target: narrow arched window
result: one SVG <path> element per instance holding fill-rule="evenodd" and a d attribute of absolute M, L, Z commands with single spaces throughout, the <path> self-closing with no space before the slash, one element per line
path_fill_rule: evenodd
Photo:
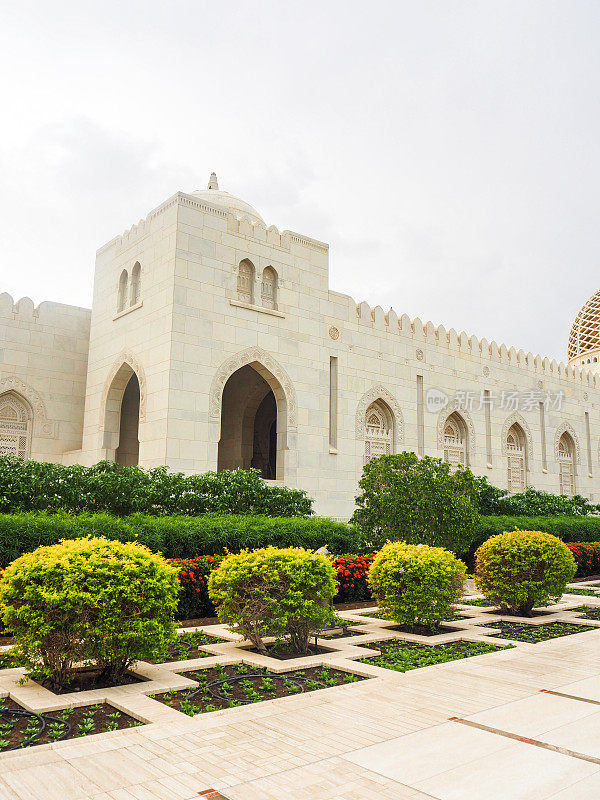
<path fill-rule="evenodd" d="M 365 440 L 364 463 L 368 463 L 372 458 L 384 455 L 390 455 L 393 451 L 393 416 L 391 411 L 387 405 L 381 400 L 377 400 L 368 407 L 365 416 Z"/>
<path fill-rule="evenodd" d="M 0 396 L 0 456 L 11 455 L 24 459 L 29 457 L 31 432 L 31 415 L 25 402 L 15 393 L 10 392 Z"/>
<path fill-rule="evenodd" d="M 123 270 L 120 276 L 118 290 L 117 312 L 120 312 L 124 310 L 126 305 L 127 300 L 128 278 L 128 274 L 127 270 Z"/>
<path fill-rule="evenodd" d="M 468 462 L 467 453 L 467 439 L 466 426 L 461 416 L 456 413 L 452 413 L 445 421 L 444 430 L 444 458 L 450 465 L 453 472 L 459 467 L 466 467 Z"/>
<path fill-rule="evenodd" d="M 263 270 L 261 288 L 261 301 L 263 306 L 267 308 L 276 309 L 277 307 L 277 273 L 270 265 Z"/>
<path fill-rule="evenodd" d="M 130 305 L 135 305 L 140 302 L 141 292 L 141 266 L 139 262 L 136 262 L 133 267 L 131 279 L 130 296 Z"/>
<path fill-rule="evenodd" d="M 513 494 L 525 491 L 526 487 L 526 472 L 527 468 L 525 435 L 521 427 L 516 422 L 510 428 L 507 434 L 506 444 L 507 458 L 507 484 L 509 493 Z"/>
<path fill-rule="evenodd" d="M 254 278 L 255 274 L 254 265 L 249 260 L 245 259 L 240 262 L 238 269 L 237 290 L 238 300 L 251 304 L 253 303 Z"/>
<path fill-rule="evenodd" d="M 558 446 L 559 479 L 560 489 L 560 494 L 572 497 L 575 493 L 575 449 L 572 437 L 566 431 L 560 438 Z"/>

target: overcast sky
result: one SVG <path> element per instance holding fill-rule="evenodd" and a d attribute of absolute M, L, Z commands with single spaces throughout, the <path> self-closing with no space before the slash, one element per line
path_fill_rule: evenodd
<path fill-rule="evenodd" d="M 95 249 L 136 222 L 174 192 L 205 188 L 210 171 L 216 170 L 222 188 L 253 204 L 268 223 L 329 242 L 331 288 L 367 302 L 564 360 L 569 327 L 581 304 L 600 287 L 600 108 L 600 4 L 595 0 L 472 2 L 375 1 L 209 2 L 202 0 L 21 1 L 3 5 L 0 21 L 3 120 L 0 129 L 0 291 L 86 306 L 90 305 Z"/>

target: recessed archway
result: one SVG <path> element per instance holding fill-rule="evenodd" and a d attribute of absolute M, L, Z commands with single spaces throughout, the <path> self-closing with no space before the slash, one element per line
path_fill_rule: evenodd
<path fill-rule="evenodd" d="M 242 468 L 246 469 L 255 468 L 259 469 L 263 478 L 283 480 L 284 468 L 284 452 L 286 444 L 286 406 L 283 390 L 273 375 L 262 368 L 263 375 L 248 363 L 234 372 L 226 382 L 222 392 L 221 423 L 217 468 L 219 470 Z"/>
<path fill-rule="evenodd" d="M 145 383 L 141 369 L 135 361 L 136 368 L 128 361 L 123 361 L 119 367 L 114 369 L 107 383 L 101 419 L 103 419 L 102 446 L 106 458 L 124 466 L 137 465 L 139 461 L 139 423 L 144 418 L 145 396 Z"/>
<path fill-rule="evenodd" d="M 124 390 L 121 402 L 119 430 L 119 442 L 115 454 L 115 462 L 122 466 L 130 466 L 139 464 L 139 425 L 140 391 L 138 377 L 133 372 Z"/>

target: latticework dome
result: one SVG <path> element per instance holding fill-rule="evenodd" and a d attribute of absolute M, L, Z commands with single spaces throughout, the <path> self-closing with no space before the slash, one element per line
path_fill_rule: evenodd
<path fill-rule="evenodd" d="M 586 302 L 578 314 L 572 327 L 569 338 L 568 347 L 568 362 L 584 365 L 598 363 L 598 355 L 600 355 L 600 291 L 598 291 Z"/>

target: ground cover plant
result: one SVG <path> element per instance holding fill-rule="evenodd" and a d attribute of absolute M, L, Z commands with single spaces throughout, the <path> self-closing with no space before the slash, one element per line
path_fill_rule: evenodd
<path fill-rule="evenodd" d="M 32 746 L 87 736 L 91 734 L 119 730 L 144 724 L 106 703 L 66 709 L 37 715 L 27 711 L 10 698 L 0 699 L 0 753 Z"/>
<path fill-rule="evenodd" d="M 301 490 L 267 484 L 257 469 L 210 472 L 193 475 L 170 472 L 166 466 L 147 470 L 136 466 L 124 467 L 110 461 L 102 461 L 91 467 L 62 465 L 5 455 L 0 457 L 0 512 L 35 510 L 62 511 L 73 513 L 105 511 L 120 517 L 138 512 L 155 515 L 194 515 L 210 513 L 225 514 L 257 514 L 286 517 L 309 516 L 312 512 L 312 500 Z"/>
<path fill-rule="evenodd" d="M 481 627 L 500 629 L 498 633 L 491 633 L 498 638 L 504 638 L 533 644 L 555 638 L 580 633 L 595 629 L 592 627 L 579 624 L 572 624 L 560 622 L 556 622 L 540 625 L 534 625 L 503 620 L 501 621 L 487 624 Z"/>
<path fill-rule="evenodd" d="M 461 599 L 459 602 L 460 605 L 467 605 L 479 607 L 488 607 L 493 606 L 487 598 L 474 598 L 472 599 Z"/>
<path fill-rule="evenodd" d="M 22 660 L 30 675 L 57 691 L 73 685 L 80 663 L 96 669 L 97 685 L 116 684 L 126 679 L 127 672 L 135 661 L 161 658 L 175 635 L 174 616 L 179 588 L 176 570 L 160 556 L 137 544 L 116 542 L 100 537 L 67 541 L 48 547 L 42 547 L 18 559 L 7 568 L 0 583 L 0 602 L 4 623 L 13 633 L 15 655 Z"/>
<path fill-rule="evenodd" d="M 285 641 L 293 653 L 304 654 L 308 652 L 310 634 L 334 623 L 335 616 L 330 604 L 336 592 L 335 571 L 326 557 L 300 548 L 281 549 L 271 547 L 228 555 L 217 569 L 210 573 L 208 587 L 209 595 L 216 607 L 219 619 L 249 640 L 260 653 L 267 653 L 265 637 L 272 636 Z"/>
<path fill-rule="evenodd" d="M 534 607 L 546 606 L 560 599 L 567 585 L 572 579 L 576 570 L 575 560 L 566 545 L 552 535 L 538 531 L 510 531 L 495 536 L 488 540 L 477 550 L 475 580 L 478 590 L 495 606 L 500 606 L 519 616 L 530 616 Z"/>
<path fill-rule="evenodd" d="M 266 669 L 238 663 L 231 665 L 217 665 L 213 668 L 181 673 L 198 682 L 199 686 L 188 689 L 149 695 L 168 706 L 191 716 L 198 714 L 309 692 L 363 680 L 360 676 L 333 668 L 324 666 L 292 671 L 284 673 L 275 673 Z"/>
<path fill-rule="evenodd" d="M 466 568 L 450 551 L 425 545 L 414 545 L 401 542 L 389 542 L 376 554 L 369 572 L 369 582 L 378 605 L 378 615 L 385 619 L 390 619 L 414 632 L 418 627 L 433 628 L 453 615 L 452 607 L 463 594 Z"/>
<path fill-rule="evenodd" d="M 570 594 L 575 595 L 596 597 L 600 598 L 600 594 L 592 588 L 587 588 L 585 587 L 577 589 L 568 587 L 565 590 L 565 594 Z"/>
<path fill-rule="evenodd" d="M 461 641 L 435 645 L 412 643 L 396 639 L 366 643 L 362 646 L 381 651 L 380 655 L 360 659 L 362 662 L 397 671 L 402 672 L 452 661 L 501 650 L 506 648 L 481 642 L 473 642 Z"/>

